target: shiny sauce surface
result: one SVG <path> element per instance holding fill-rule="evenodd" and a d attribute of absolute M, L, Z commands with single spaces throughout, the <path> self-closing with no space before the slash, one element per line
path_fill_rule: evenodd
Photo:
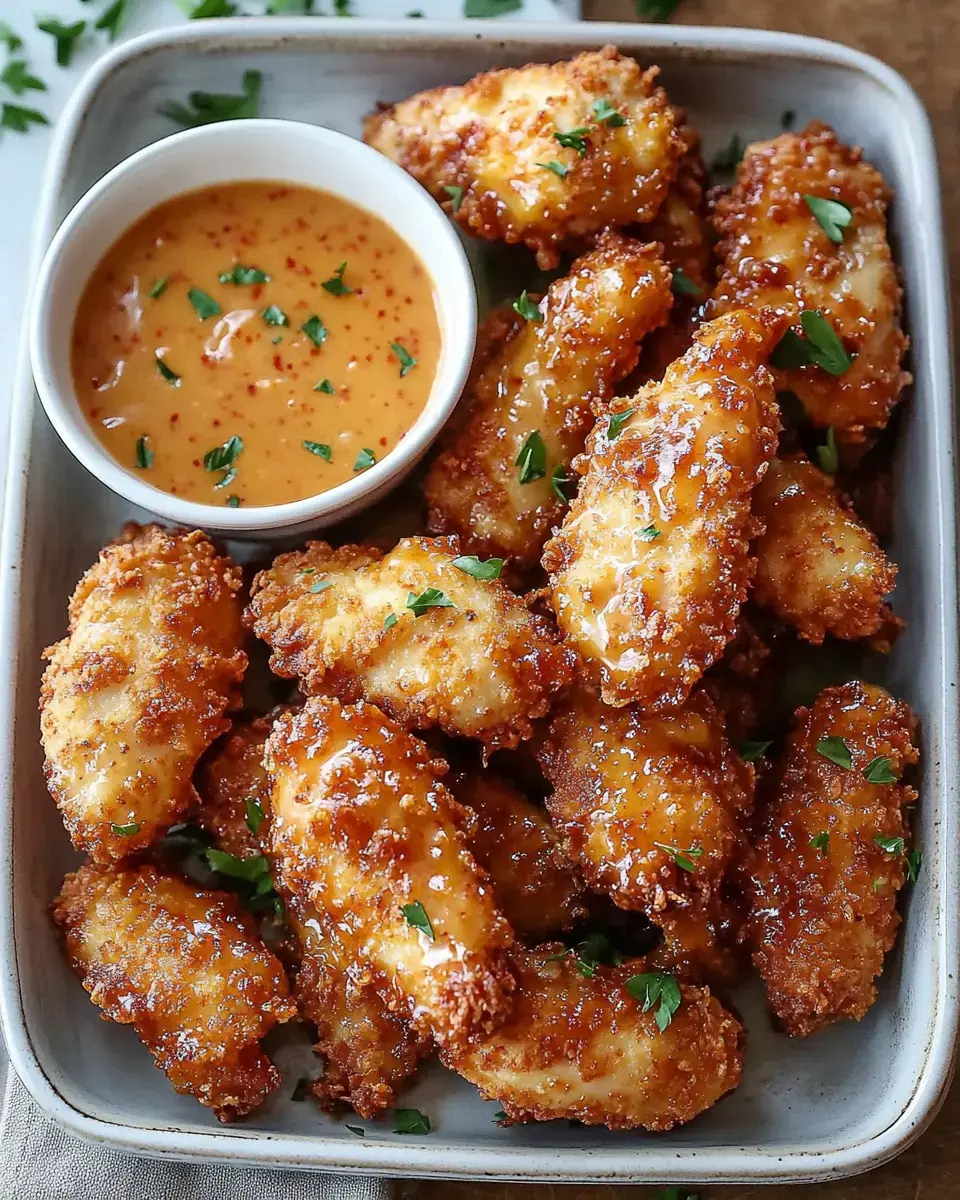
<path fill-rule="evenodd" d="M 102 444 L 118 462 L 161 490 L 192 501 L 234 507 L 280 504 L 312 496 L 352 478 L 383 458 L 409 432 L 427 401 L 439 362 L 441 336 L 432 280 L 414 250 L 376 216 L 328 193 L 275 182 L 236 182 L 181 195 L 155 208 L 121 236 L 96 268 L 78 305 L 72 336 L 72 375 L 80 407 Z"/>

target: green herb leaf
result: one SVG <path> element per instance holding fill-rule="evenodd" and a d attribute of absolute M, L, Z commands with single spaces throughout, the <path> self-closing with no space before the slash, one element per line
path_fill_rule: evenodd
<path fill-rule="evenodd" d="M 151 298 L 158 299 L 167 289 L 169 282 L 169 277 L 160 277 L 152 286 L 149 293 Z"/>
<path fill-rule="evenodd" d="M 155 455 L 153 450 L 147 445 L 147 436 L 142 436 L 137 439 L 135 454 L 135 466 L 140 469 L 149 469 L 153 464 Z"/>
<path fill-rule="evenodd" d="M 829 832 L 822 831 L 811 838 L 809 842 L 810 847 L 818 850 L 821 857 L 826 857 L 829 849 L 830 836 Z"/>
<path fill-rule="evenodd" d="M 181 377 L 167 365 L 163 358 L 162 359 L 158 353 L 155 357 L 157 368 L 162 377 L 170 384 L 175 387 L 181 387 Z"/>
<path fill-rule="evenodd" d="M 553 493 L 561 502 L 565 504 L 569 503 L 569 498 L 564 490 L 565 486 L 569 484 L 571 480 L 566 468 L 561 464 L 555 466 L 551 475 L 551 488 Z"/>
<path fill-rule="evenodd" d="M 313 594 L 318 594 L 323 592 L 333 586 L 333 581 L 329 579 L 321 579 L 312 584 L 308 590 L 308 593 Z"/>
<path fill-rule="evenodd" d="M 331 395 L 336 394 L 336 390 L 329 379 L 325 378 L 314 386 L 313 391 Z"/>
<path fill-rule="evenodd" d="M 7 64 L 0 78 L 0 82 L 16 95 L 22 95 L 26 90 L 46 91 L 46 84 L 39 78 L 29 73 L 27 62 L 15 59 Z"/>
<path fill-rule="evenodd" d="M 233 435 L 219 446 L 213 448 L 204 455 L 203 462 L 204 468 L 209 472 L 225 470 L 233 465 L 244 448 L 244 443 L 241 437 Z"/>
<path fill-rule="evenodd" d="M 117 824 L 111 822 L 110 828 L 115 835 L 122 836 L 132 836 L 138 834 L 141 827 L 139 823 Z"/>
<path fill-rule="evenodd" d="M 806 342 L 792 328 L 788 328 L 783 335 L 771 354 L 770 362 L 777 370 L 791 370 L 807 365 L 810 361 Z"/>
<path fill-rule="evenodd" d="M 654 524 L 650 524 L 639 531 L 638 536 L 642 541 L 651 542 L 661 537 L 661 533 Z"/>
<path fill-rule="evenodd" d="M 222 875 L 255 885 L 259 891 L 266 879 L 268 887 L 271 888 L 269 860 L 263 855 L 258 855 L 242 858 L 215 848 L 208 848 L 203 852 L 211 869 Z"/>
<path fill-rule="evenodd" d="M 317 348 L 322 347 L 328 336 L 328 331 L 321 319 L 318 315 L 313 314 L 300 327 L 301 330 Z"/>
<path fill-rule="evenodd" d="M 239 496 L 235 494 L 231 494 L 226 501 L 226 506 L 233 508 L 238 508 L 241 502 Z"/>
<path fill-rule="evenodd" d="M 602 98 L 592 102 L 592 112 L 595 120 L 610 127 L 623 127 L 626 123 L 626 118 L 616 109 L 610 103 L 608 99 Z"/>
<path fill-rule="evenodd" d="M 289 320 L 284 311 L 278 306 L 274 304 L 264 309 L 261 315 L 264 321 L 271 326 L 289 326 Z"/>
<path fill-rule="evenodd" d="M 562 147 L 575 149 L 579 157 L 585 157 L 588 147 L 587 139 L 590 132 L 589 127 L 579 127 L 568 132 L 555 131 L 552 136 Z"/>
<path fill-rule="evenodd" d="M 668 21 L 680 3 L 680 0 L 634 0 L 634 5 L 637 16 L 640 20 L 653 23 L 662 23 Z"/>
<path fill-rule="evenodd" d="M 918 882 L 919 871 L 922 863 L 922 852 L 915 848 L 908 851 L 906 864 L 907 880 L 912 883 Z"/>
<path fill-rule="evenodd" d="M 841 245 L 844 237 L 844 230 L 852 223 L 852 211 L 848 205 L 838 201 L 804 194 L 803 198 L 808 208 L 831 242 Z"/>
<path fill-rule="evenodd" d="M 547 958 L 547 962 L 561 961 L 569 955 L 573 956 L 575 967 L 584 978 L 595 978 L 597 965 L 617 965 L 622 962 L 622 956 L 607 936 L 602 933 L 594 933 L 575 945 Z"/>
<path fill-rule="evenodd" d="M 678 983 L 673 975 L 659 971 L 635 975 L 626 982 L 628 993 L 635 999 L 642 1002 L 644 1012 L 649 1011 L 659 1000 L 659 1006 L 654 1014 L 658 1029 L 663 1032 L 670 1023 L 674 1014 L 680 1006 L 682 997 Z"/>
<path fill-rule="evenodd" d="M 298 1103 L 305 1101 L 310 1092 L 311 1080 L 306 1077 L 299 1078 L 291 1095 L 291 1100 Z"/>
<path fill-rule="evenodd" d="M 515 461 L 515 466 L 520 467 L 519 480 L 521 485 L 527 484 L 544 477 L 546 473 L 546 448 L 539 431 L 533 431 L 527 436 Z"/>
<path fill-rule="evenodd" d="M 848 770 L 852 768 L 852 758 L 851 753 L 843 737 L 825 737 L 818 740 L 816 749 L 819 754 L 841 768 Z"/>
<path fill-rule="evenodd" d="M 447 185 L 443 189 L 451 199 L 451 211 L 454 215 L 459 212 L 463 201 L 464 189 L 462 186 L 452 185 Z"/>
<path fill-rule="evenodd" d="M 880 785 L 891 784 L 897 782 L 897 777 L 893 771 L 890 759 L 885 756 L 877 756 L 869 762 L 862 772 L 868 783 Z"/>
<path fill-rule="evenodd" d="M 412 611 L 415 617 L 420 617 L 433 608 L 453 608 L 457 606 L 443 592 L 435 588 L 428 588 L 419 595 L 409 592 L 406 608 Z"/>
<path fill-rule="evenodd" d="M 188 292 L 188 297 L 200 321 L 222 314 L 222 309 L 219 303 L 199 288 L 191 287 Z"/>
<path fill-rule="evenodd" d="M 237 5 L 228 0 L 200 0 L 189 12 L 189 19 L 203 19 L 234 16 L 238 10 Z"/>
<path fill-rule="evenodd" d="M 332 450 L 330 445 L 326 444 L 322 444 L 314 441 L 304 440 L 301 445 L 304 449 L 328 462 L 332 461 Z"/>
<path fill-rule="evenodd" d="M 361 1127 L 348 1124 L 344 1124 L 344 1128 L 356 1136 L 363 1138 L 365 1137 L 365 1130 Z"/>
<path fill-rule="evenodd" d="M 219 490 L 224 488 L 234 481 L 237 476 L 237 471 L 235 467 L 230 467 L 225 473 L 222 478 L 213 485 L 214 490 Z"/>
<path fill-rule="evenodd" d="M 464 16 L 470 18 L 496 18 L 522 9 L 524 0 L 464 0 Z"/>
<path fill-rule="evenodd" d="M 608 441 L 612 441 L 617 438 L 626 424 L 636 411 L 635 407 L 631 407 L 627 409 L 613 414 L 609 418 L 607 433 L 607 437 Z"/>
<path fill-rule="evenodd" d="M 711 165 L 712 171 L 722 174 L 730 174 L 734 172 L 741 161 L 743 157 L 745 146 L 739 134 L 734 133 L 727 146 L 714 155 Z"/>
<path fill-rule="evenodd" d="M 569 168 L 563 164 L 555 160 L 551 160 L 548 162 L 538 162 L 537 165 L 553 173 L 560 178 L 565 178 L 569 172 Z"/>
<path fill-rule="evenodd" d="M 400 344 L 396 342 L 390 342 L 391 349 L 398 359 L 401 365 L 400 374 L 401 378 L 405 377 L 417 364 L 417 360 Z"/>
<path fill-rule="evenodd" d="M 6 45 L 9 52 L 14 53 L 23 47 L 23 41 L 6 21 L 0 21 L 0 42 Z"/>
<path fill-rule="evenodd" d="M 126 0 L 116 0 L 113 4 L 103 12 L 95 23 L 95 29 L 107 32 L 112 43 L 118 35 L 126 11 Z"/>
<path fill-rule="evenodd" d="M 270 275 L 258 268 L 235 264 L 229 271 L 223 272 L 218 276 L 220 284 L 225 284 L 241 286 L 247 286 L 266 283 L 271 281 Z"/>
<path fill-rule="evenodd" d="M 752 763 L 765 756 L 766 752 L 772 744 L 772 740 L 766 741 L 745 741 L 740 745 L 739 754 L 743 762 L 748 763 Z"/>
<path fill-rule="evenodd" d="M 543 315 L 537 303 L 530 299 L 525 288 L 518 298 L 512 305 L 513 309 L 525 320 L 529 322 L 539 322 L 543 320 Z"/>
<path fill-rule="evenodd" d="M 689 872 L 693 872 L 697 869 L 695 863 L 691 860 L 702 857 L 703 849 L 699 847 L 691 847 L 686 850 L 654 840 L 653 844 L 670 855 L 677 867 Z"/>
<path fill-rule="evenodd" d="M 705 294 L 705 289 L 702 288 L 689 278 L 681 268 L 677 268 L 673 273 L 671 284 L 671 289 L 674 294 L 687 296 L 698 298 Z"/>
<path fill-rule="evenodd" d="M 20 133 L 26 133 L 31 125 L 50 125 L 49 120 L 44 114 L 34 109 L 7 103 L 3 103 L 0 113 L 0 128 L 8 129 Z"/>
<path fill-rule="evenodd" d="M 37 19 L 37 29 L 54 37 L 57 64 L 62 67 L 68 66 L 72 59 L 78 40 L 86 30 L 86 22 L 82 20 L 71 24 L 66 24 L 55 18 Z"/>
<path fill-rule="evenodd" d="M 497 1124 L 501 1124 L 509 1119 L 508 1114 L 501 1108 L 494 1114 L 493 1123 Z"/>
<path fill-rule="evenodd" d="M 841 340 L 828 320 L 818 310 L 806 310 L 801 313 L 801 325 L 807 341 L 810 361 L 834 376 L 842 375 L 852 364 L 853 359 L 846 351 Z"/>
<path fill-rule="evenodd" d="M 353 468 L 354 472 L 360 471 L 368 469 L 374 465 L 376 461 L 374 453 L 368 448 L 363 448 L 359 453 Z"/>
<path fill-rule="evenodd" d="M 435 934 L 429 918 L 423 906 L 418 900 L 411 903 L 401 906 L 401 911 L 409 926 L 419 931 L 431 941 L 435 941 Z"/>
<path fill-rule="evenodd" d="M 159 109 L 160 114 L 182 125 L 192 127 L 227 120 L 255 118 L 259 116 L 262 76 L 259 71 L 246 71 L 243 77 L 241 95 L 211 93 L 196 91 L 190 93 L 187 105 L 172 102 Z"/>
<path fill-rule="evenodd" d="M 874 836 L 873 841 L 883 850 L 888 853 L 899 855 L 903 854 L 905 850 L 905 841 L 903 837 L 884 836 L 879 834 Z"/>
<path fill-rule="evenodd" d="M 430 1134 L 431 1126 L 429 1118 L 417 1109 L 410 1109 L 402 1108 L 396 1110 L 395 1115 L 394 1132 L 398 1134 L 409 1134 L 413 1135 Z"/>
<path fill-rule="evenodd" d="M 833 427 L 827 430 L 826 442 L 816 447 L 816 456 L 821 470 L 830 475 L 835 475 L 839 469 L 839 454 Z"/>
<path fill-rule="evenodd" d="M 251 833 L 257 834 L 266 817 L 265 813 L 259 800 L 255 798 L 247 798 L 245 803 L 246 813 L 246 823 Z"/>
<path fill-rule="evenodd" d="M 347 267 L 347 262 L 343 261 L 330 279 L 322 282 L 322 286 L 328 293 L 337 296 L 353 294 L 353 289 L 346 285 L 343 281 L 343 277 Z"/>
<path fill-rule="evenodd" d="M 451 565 L 463 572 L 479 580 L 486 581 L 499 579 L 505 562 L 502 558 L 491 557 L 485 563 L 476 556 L 460 556 L 453 559 Z"/>
<path fill-rule="evenodd" d="M 392 628 L 397 622 L 398 618 L 396 614 L 390 611 L 385 619 L 383 625 L 383 630 L 386 631 Z"/>

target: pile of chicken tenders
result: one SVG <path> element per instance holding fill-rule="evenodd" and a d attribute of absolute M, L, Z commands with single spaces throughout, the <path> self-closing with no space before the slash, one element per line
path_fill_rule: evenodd
<path fill-rule="evenodd" d="M 129 526 L 82 578 L 69 604 L 69 636 L 48 651 L 40 705 L 48 785 L 85 864 L 67 878 L 52 910 L 72 966 L 106 1018 L 133 1026 L 173 1085 L 228 1120 L 255 1110 L 281 1082 L 261 1041 L 274 1026 L 298 1020 L 313 1028 L 318 1060 L 312 1091 L 323 1107 L 373 1118 L 389 1109 L 431 1053 L 501 1106 L 503 1123 L 563 1118 L 615 1128 L 666 1130 L 696 1117 L 739 1084 L 746 1041 L 730 992 L 753 963 L 777 1026 L 795 1038 L 867 1012 L 898 925 L 897 893 L 921 864 L 908 832 L 917 731 L 909 707 L 879 687 L 856 679 L 821 692 L 783 728 L 768 725 L 782 646 L 845 639 L 887 651 L 902 627 L 887 602 L 897 573 L 864 518 L 881 510 L 858 485 L 906 384 L 898 275 L 887 242 L 888 185 L 860 153 L 820 123 L 746 146 L 731 184 L 708 191 L 697 135 L 657 83 L 657 74 L 609 47 L 565 62 L 499 71 L 412 97 L 367 118 L 364 139 L 420 180 L 468 234 L 508 243 L 555 278 L 487 317 L 466 394 L 423 475 L 420 530 L 395 545 L 311 543 L 264 566 L 251 583 L 203 532 Z M 265 714 L 239 714 L 251 634 L 269 647 L 272 674 L 296 684 L 284 706 Z M 183 842 L 197 846 L 207 874 L 188 869 Z"/>

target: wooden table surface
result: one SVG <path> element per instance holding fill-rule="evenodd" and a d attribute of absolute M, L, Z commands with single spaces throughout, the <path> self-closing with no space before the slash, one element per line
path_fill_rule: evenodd
<path fill-rule="evenodd" d="M 769 28 L 837 40 L 879 57 L 901 72 L 919 93 L 932 118 L 939 152 L 950 249 L 955 323 L 960 312 L 960 0 L 822 0 L 683 0 L 674 17 L 675 22 Z M 959 1078 L 933 1126 L 898 1160 L 856 1179 L 808 1186 L 775 1186 L 762 1189 L 744 1186 L 711 1187 L 699 1190 L 703 1200 L 810 1200 L 960 1200 L 960 1082 Z M 401 1200 L 648 1200 L 657 1189 L 625 1186 L 612 1188 L 410 1182 L 400 1187 Z M 585 16 L 595 20 L 632 20 L 634 10 L 632 0 L 584 0 Z"/>

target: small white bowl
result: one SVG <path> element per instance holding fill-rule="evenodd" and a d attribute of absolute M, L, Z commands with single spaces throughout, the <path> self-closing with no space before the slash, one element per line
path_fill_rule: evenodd
<path fill-rule="evenodd" d="M 236 538 L 271 539 L 332 524 L 365 509 L 397 485 L 425 453 L 454 408 L 467 377 L 475 347 L 477 316 L 476 291 L 467 258 L 451 222 L 424 189 L 385 157 L 355 139 L 321 127 L 295 122 L 257 119 L 226 122 L 177 133 L 142 150 L 115 167 L 80 200 L 61 225 L 44 258 L 33 299 L 29 335 L 33 372 L 42 404 L 56 431 L 81 464 L 116 493 L 172 522 Z M 366 472 L 314 497 L 274 506 L 233 509 L 183 500 L 156 488 L 115 460 L 100 444 L 78 405 L 71 376 L 71 336 L 77 306 L 91 274 L 117 238 L 147 212 L 172 197 L 212 185 L 241 180 L 278 180 L 320 189 L 359 205 L 385 222 L 417 252 L 432 279 L 438 304 L 443 348 L 429 399 L 416 422 L 397 446 Z"/>

